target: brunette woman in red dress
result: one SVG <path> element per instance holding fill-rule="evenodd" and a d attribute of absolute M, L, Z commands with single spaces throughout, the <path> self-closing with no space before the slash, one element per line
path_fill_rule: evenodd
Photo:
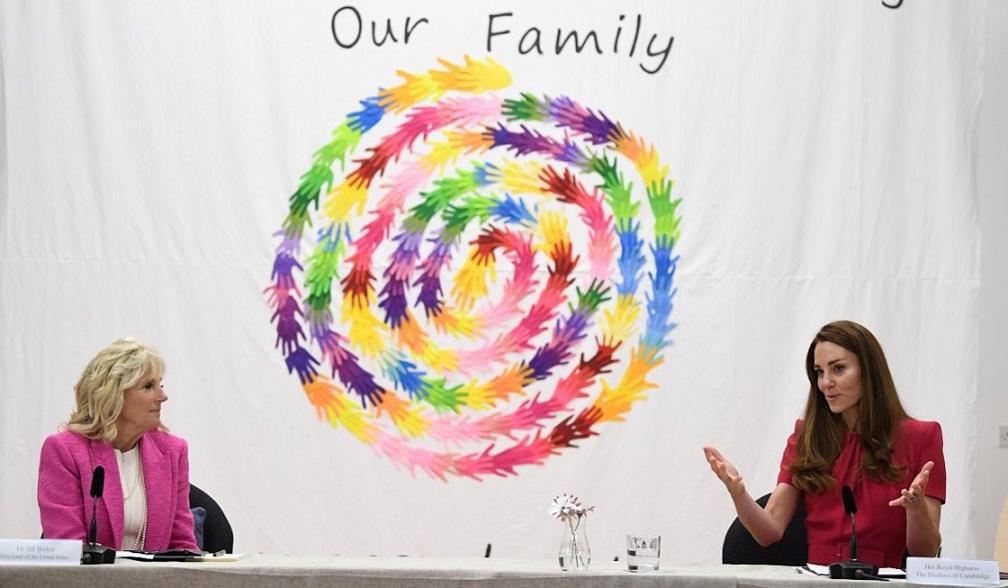
<path fill-rule="evenodd" d="M 767 546 L 780 540 L 800 501 L 805 500 L 809 563 L 828 564 L 847 559 L 851 522 L 844 512 L 841 487 L 851 487 L 857 505 L 858 559 L 883 567 L 902 567 L 904 555 L 927 557 L 937 556 L 941 543 L 939 525 L 946 484 L 941 429 L 937 422 L 915 420 L 906 413 L 900 401 L 880 343 L 865 327 L 850 321 L 838 321 L 825 325 L 812 341 L 805 361 L 810 387 L 803 420 L 798 420 L 785 448 L 777 484 L 765 507 L 760 507 L 748 493 L 742 476 L 715 447 L 703 448 L 710 467 L 727 488 L 740 520 L 759 544 Z"/>

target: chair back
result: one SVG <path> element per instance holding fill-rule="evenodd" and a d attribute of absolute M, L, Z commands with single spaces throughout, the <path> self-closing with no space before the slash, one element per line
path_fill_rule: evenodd
<path fill-rule="evenodd" d="M 1008 497 L 1006 497 L 1001 513 L 995 540 L 994 555 L 999 564 L 1000 571 L 1008 571 Z"/>
<path fill-rule="evenodd" d="M 759 545 L 737 517 L 727 531 L 722 550 L 722 560 L 724 564 L 785 565 L 800 566 L 807 563 L 807 535 L 804 522 L 806 512 L 803 500 L 799 500 L 797 508 L 780 541 L 766 547 Z M 771 494 L 766 494 L 755 501 L 762 507 L 765 506 Z"/>
<path fill-rule="evenodd" d="M 233 532 L 225 514 L 216 501 L 205 492 L 193 484 L 190 484 L 189 500 L 191 508 L 202 507 L 206 512 L 203 535 L 203 550 L 208 552 L 215 553 L 223 550 L 228 553 L 233 553 Z"/>

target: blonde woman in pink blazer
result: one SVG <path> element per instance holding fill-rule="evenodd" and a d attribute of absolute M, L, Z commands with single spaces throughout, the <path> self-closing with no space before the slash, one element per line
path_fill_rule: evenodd
<path fill-rule="evenodd" d="M 118 549 L 155 551 L 169 549 L 198 549 L 194 535 L 193 518 L 189 507 L 188 450 L 184 439 L 168 434 L 160 419 L 161 406 L 167 399 L 163 384 L 164 362 L 157 352 L 134 339 L 123 338 L 101 350 L 88 364 L 75 387 L 76 407 L 62 432 L 49 436 L 43 444 L 39 465 L 38 498 L 43 534 L 47 538 L 86 539 L 92 508 L 90 486 L 95 466 L 103 466 L 105 471 L 104 493 L 97 506 L 97 542 Z"/>

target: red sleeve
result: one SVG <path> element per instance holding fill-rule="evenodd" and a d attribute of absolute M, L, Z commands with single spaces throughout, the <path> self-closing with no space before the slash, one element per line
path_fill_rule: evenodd
<path fill-rule="evenodd" d="M 194 532 L 194 522 L 189 503 L 189 477 L 188 448 L 187 444 L 183 439 L 178 458 L 178 471 L 175 503 L 176 507 L 170 542 L 169 549 L 187 549 L 195 551 L 201 551 L 196 543 Z"/>
<path fill-rule="evenodd" d="M 918 439 L 916 440 L 917 446 L 915 470 L 911 475 L 915 477 L 926 462 L 931 461 L 935 464 L 930 472 L 928 484 L 924 494 L 938 500 L 944 504 L 946 500 L 946 469 L 943 451 L 943 442 L 940 424 L 936 422 L 921 422 L 921 428 Z"/>
<path fill-rule="evenodd" d="M 790 466 L 796 458 L 796 443 L 797 435 L 802 427 L 803 421 L 800 419 L 796 421 L 794 431 L 789 437 L 782 457 L 780 469 L 777 482 L 792 485 L 792 474 L 790 470 Z"/>

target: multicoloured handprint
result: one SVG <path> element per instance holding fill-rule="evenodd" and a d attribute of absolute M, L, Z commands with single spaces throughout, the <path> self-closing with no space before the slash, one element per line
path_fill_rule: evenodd
<path fill-rule="evenodd" d="M 600 431 L 602 423 L 618 421 L 656 385 L 648 379 L 670 341 L 680 220 L 668 173 L 653 146 L 609 118 L 570 99 L 523 93 L 503 99 L 494 94 L 512 84 L 511 74 L 496 61 L 466 58 L 461 65 L 445 61 L 425 74 L 398 73 L 402 83 L 365 100 L 332 133 L 332 140 L 318 150 L 292 197 L 280 231 L 268 294 L 278 347 L 320 418 L 345 429 L 394 463 L 438 478 L 516 475 L 520 466 L 540 463 Z M 649 216 L 617 163 L 626 159 L 639 176 Z M 395 128 L 360 152 L 366 134 L 382 125 Z"/>

